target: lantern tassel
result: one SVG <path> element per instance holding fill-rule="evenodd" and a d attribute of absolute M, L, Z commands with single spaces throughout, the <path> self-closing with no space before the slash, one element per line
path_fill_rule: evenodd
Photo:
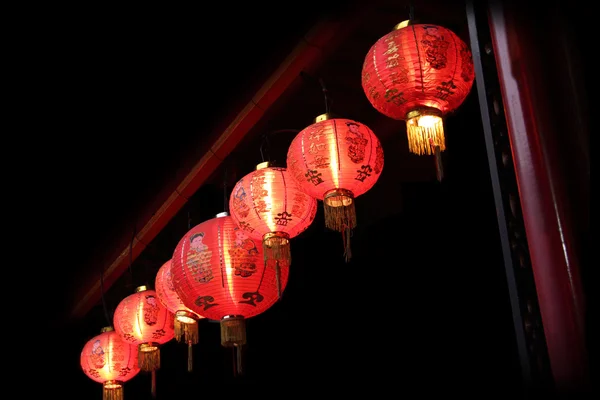
<path fill-rule="evenodd" d="M 349 262 L 352 256 L 351 247 L 351 236 L 352 232 L 350 228 L 346 227 L 343 231 L 342 233 L 344 245 L 344 256 L 345 262 Z"/>
<path fill-rule="evenodd" d="M 411 112 L 407 115 L 406 123 L 408 142 L 410 152 L 419 155 L 432 155 L 435 153 L 434 146 L 439 146 L 440 151 L 445 151 L 445 137 L 444 133 L 443 120 L 439 111 L 432 109 L 424 109 Z M 432 142 L 434 145 L 432 148 Z"/>
<path fill-rule="evenodd" d="M 152 343 L 144 343 L 139 345 L 138 352 L 138 363 L 141 370 L 146 371 L 154 371 L 160 368 L 160 352 L 158 344 Z"/>
<path fill-rule="evenodd" d="M 241 353 L 244 345 L 246 344 L 246 331 L 245 318 L 242 316 L 227 316 L 220 320 L 221 334 L 221 345 L 224 347 L 230 347 L 234 353 L 234 360 L 233 364 L 234 368 L 234 375 L 241 374 L 243 370 L 242 355 Z"/>
<path fill-rule="evenodd" d="M 439 145 L 436 145 L 430 138 L 430 143 L 432 147 L 434 155 L 435 160 L 436 174 L 437 179 L 440 183 L 442 180 L 444 175 L 442 158 L 441 157 L 441 150 Z"/>
<path fill-rule="evenodd" d="M 242 357 L 243 347 L 239 345 L 235 345 L 234 347 L 236 354 L 236 371 L 237 375 L 243 375 L 243 361 Z"/>
<path fill-rule="evenodd" d="M 194 345 L 198 343 L 198 326 L 197 321 L 190 320 L 185 322 L 180 320 L 177 314 L 174 321 L 174 334 L 176 341 L 181 342 L 187 342 L 192 341 Z M 187 316 L 182 313 L 182 316 Z"/>
<path fill-rule="evenodd" d="M 276 274 L 276 282 L 278 301 L 281 297 L 281 269 L 280 264 L 278 259 L 276 262 L 275 270 Z"/>
<path fill-rule="evenodd" d="M 188 358 L 187 362 L 188 368 L 188 372 L 192 372 L 193 368 L 193 350 L 192 346 L 198 343 L 199 337 L 199 331 L 198 322 L 194 316 L 188 311 L 181 310 L 176 312 L 174 322 L 174 336 L 177 342 L 185 342 L 188 346 Z"/>
<path fill-rule="evenodd" d="M 193 344 L 190 340 L 188 343 L 188 353 L 187 368 L 188 372 L 192 372 L 193 370 Z"/>
<path fill-rule="evenodd" d="M 289 237 L 288 233 L 278 232 L 272 232 L 264 235 L 262 243 L 263 248 L 264 260 L 265 266 L 274 265 L 276 275 L 278 300 L 281 298 L 281 283 L 280 276 L 282 267 L 289 267 L 291 263 L 291 251 Z"/>
<path fill-rule="evenodd" d="M 156 398 L 156 370 L 152 370 L 151 373 L 151 394 L 152 398 Z"/>
<path fill-rule="evenodd" d="M 323 200 L 324 208 L 325 223 L 326 227 L 332 230 L 337 231 L 342 233 L 344 244 L 344 253 L 345 261 L 349 262 L 351 258 L 350 244 L 351 232 L 357 225 L 356 213 L 354 201 L 354 197 L 351 191 L 340 189 L 336 189 L 326 193 Z"/>
<path fill-rule="evenodd" d="M 103 389 L 103 400 L 124 400 L 124 392 L 122 383 L 118 381 L 111 381 L 104 382 Z"/>

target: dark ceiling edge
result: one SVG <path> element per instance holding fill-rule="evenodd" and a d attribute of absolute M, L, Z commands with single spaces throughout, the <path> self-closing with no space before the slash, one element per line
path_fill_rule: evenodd
<path fill-rule="evenodd" d="M 147 246 L 187 202 L 187 201 L 212 174 L 226 157 L 295 80 L 302 70 L 312 68 L 341 40 L 340 36 L 349 32 L 356 22 L 357 10 L 341 19 L 323 19 L 315 24 L 256 93 L 248 104 L 243 108 L 218 137 L 210 148 L 194 165 L 188 173 L 171 193 L 164 196 L 166 200 L 148 217 L 139 223 L 141 227 L 131 242 L 131 237 L 114 243 L 128 243 L 104 269 L 102 286 L 99 279 L 88 278 L 81 283 L 78 294 L 75 298 L 70 313 L 70 318 L 81 318 L 96 304 L 102 299 L 101 286 L 105 293 L 127 269 L 130 263 L 138 257 Z"/>

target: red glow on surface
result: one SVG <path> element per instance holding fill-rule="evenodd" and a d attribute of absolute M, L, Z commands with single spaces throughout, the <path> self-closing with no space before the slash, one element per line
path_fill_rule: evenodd
<path fill-rule="evenodd" d="M 238 181 L 231 194 L 229 204 L 231 216 L 242 229 L 252 238 L 262 240 L 263 236 L 268 233 L 278 232 L 285 233 L 291 238 L 296 236 L 308 228 L 315 218 L 317 207 L 317 201 L 302 191 L 286 168 L 266 167 L 251 172 Z"/>
<path fill-rule="evenodd" d="M 184 304 L 196 313 L 209 319 L 218 320 L 227 315 L 236 315 L 248 318 L 260 314 L 269 308 L 278 300 L 276 271 L 270 266 L 265 266 L 261 242 L 248 236 L 235 222 L 231 216 L 221 216 L 204 222 L 196 226 L 186 233 L 177 245 L 172 258 L 172 277 L 175 289 Z M 288 280 L 288 268 L 282 268 L 281 273 L 281 287 L 283 292 Z"/>
<path fill-rule="evenodd" d="M 83 347 L 80 358 L 80 362 L 84 373 L 91 379 L 97 382 L 102 383 L 109 381 L 117 381 L 124 382 L 128 381 L 137 375 L 140 371 L 137 360 L 137 347 L 122 340 L 120 336 L 116 331 L 112 331 L 104 332 L 90 339 Z"/>
<path fill-rule="evenodd" d="M 378 40 L 367 53 L 362 70 L 362 87 L 368 99 L 375 109 L 384 115 L 397 120 L 405 120 L 408 112 L 424 107 L 434 108 L 445 114 L 458 108 L 470 92 L 474 79 L 474 71 L 471 53 L 466 43 L 450 30 L 443 27 L 429 24 L 415 24 L 392 31 Z"/>
<path fill-rule="evenodd" d="M 383 149 L 379 140 L 373 132 L 364 124 L 349 119 L 335 118 L 314 123 L 303 130 L 294 138 L 289 148 L 287 156 L 287 167 L 299 186 L 306 193 L 316 199 L 323 200 L 326 193 L 331 190 L 340 189 L 350 190 L 355 198 L 369 190 L 377 181 L 382 171 L 384 163 Z"/>
<path fill-rule="evenodd" d="M 126 297 L 120 302 L 115 310 L 113 323 L 115 331 L 127 342 L 133 344 L 154 343 L 163 344 L 174 338 L 174 316 L 160 301 L 155 290 L 149 289 L 137 292 Z"/>

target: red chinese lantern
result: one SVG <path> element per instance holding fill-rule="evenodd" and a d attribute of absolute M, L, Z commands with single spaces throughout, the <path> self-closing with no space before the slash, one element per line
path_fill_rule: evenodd
<path fill-rule="evenodd" d="M 409 149 L 414 154 L 423 155 L 445 150 L 445 139 L 442 119 L 446 114 L 455 110 L 461 105 L 469 93 L 474 82 L 474 71 L 471 53 L 468 47 L 455 33 L 441 26 L 429 24 L 412 24 L 409 20 L 396 25 L 394 30 L 381 38 L 373 45 L 367 54 L 362 68 L 362 86 L 367 97 L 375 109 L 390 118 L 406 121 Z"/>
<path fill-rule="evenodd" d="M 188 371 L 191 372 L 193 367 L 193 357 L 192 346 L 198 343 L 199 336 L 198 321 L 204 317 L 195 313 L 184 305 L 175 290 L 172 279 L 171 270 L 171 260 L 167 260 L 161 267 L 157 273 L 155 280 L 155 287 L 157 295 L 162 304 L 174 315 L 174 337 L 179 342 L 184 342 L 188 344 Z"/>
<path fill-rule="evenodd" d="M 115 330 L 125 342 L 138 346 L 138 364 L 142 371 L 150 371 L 152 375 L 152 395 L 155 396 L 156 390 L 155 371 L 160 368 L 160 346 L 174 338 L 174 316 L 159 300 L 156 291 L 149 289 L 145 286 L 139 286 L 134 293 L 121 300 L 114 312 L 113 322 Z"/>
<path fill-rule="evenodd" d="M 123 387 L 124 383 L 130 380 L 140 372 L 137 361 L 137 348 L 123 341 L 121 337 L 116 333 L 112 327 L 104 327 L 99 335 L 92 338 L 83 347 L 80 358 L 80 363 L 84 373 L 90 378 L 95 381 L 103 384 L 103 400 L 123 400 L 124 396 Z"/>
<path fill-rule="evenodd" d="M 232 217 L 225 212 L 194 227 L 183 236 L 176 247 L 172 259 L 171 269 L 174 288 L 184 304 L 196 313 L 208 319 L 220 321 L 222 346 L 233 348 L 237 353 L 237 373 L 242 371 L 241 349 L 246 343 L 246 333 L 245 320 L 264 312 L 278 300 L 277 289 L 277 279 L 275 269 L 264 265 L 262 244 L 247 235 L 245 231 L 239 228 Z M 287 286 L 289 268 L 281 269 L 281 291 Z"/>
<path fill-rule="evenodd" d="M 323 201 L 324 207 L 325 224 L 328 228 L 342 233 L 344 237 L 346 261 L 350 260 L 350 231 L 357 226 L 354 199 L 368 191 L 377 181 L 382 171 L 384 163 L 384 153 L 379 139 L 366 125 L 349 119 L 331 118 L 327 113 L 316 118 L 316 122 L 303 130 L 294 138 L 288 150 L 287 159 L 287 167 L 302 190 L 314 198 Z"/>
<path fill-rule="evenodd" d="M 278 294 L 281 295 L 280 278 L 280 268 L 288 268 L 291 263 L 290 239 L 298 235 L 309 227 L 316 215 L 317 201 L 301 190 L 286 168 L 272 167 L 267 161 L 257 165 L 256 170 L 245 176 L 237 182 L 230 196 L 229 205 L 231 216 L 240 228 L 253 238 L 262 241 L 265 265 L 273 265 L 276 271 Z"/>

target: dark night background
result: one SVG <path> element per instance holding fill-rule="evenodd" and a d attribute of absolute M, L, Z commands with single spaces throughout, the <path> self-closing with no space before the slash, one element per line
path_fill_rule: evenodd
<path fill-rule="evenodd" d="M 312 227 L 291 242 L 293 261 L 288 285 L 281 300 L 266 312 L 247 321 L 248 345 L 245 354 L 245 376 L 233 378 L 230 352 L 220 346 L 219 323 L 200 321 L 200 343 L 194 347 L 194 372 L 186 372 L 186 346 L 172 341 L 162 347 L 162 366 L 157 375 L 158 399 L 197 398 L 222 390 L 236 392 L 238 388 L 268 396 L 302 393 L 387 395 L 391 393 L 506 396 L 518 390 L 520 373 L 478 102 L 476 85 L 460 110 L 446 120 L 445 180 L 437 183 L 432 165 L 414 162 L 421 170 L 413 176 L 394 155 L 394 147 L 406 139 L 382 138 L 387 159 L 381 178 L 372 190 L 356 200 L 358 224 L 352 239 L 353 259 L 348 265 L 343 262 L 341 236 L 324 228 L 322 202 Z M 261 161 L 257 137 L 241 144 L 131 266 L 84 318 L 71 321 L 66 315 L 78 280 L 73 271 L 84 270 L 108 247 L 115 236 L 134 230 L 138 208 L 185 168 L 183 160 L 197 157 L 203 146 L 248 97 L 320 15 L 343 12 L 343 3 L 295 5 L 289 12 L 265 5 L 221 3 L 185 8 L 159 6 L 109 8 L 75 7 L 54 20 L 54 29 L 38 39 L 47 68 L 38 77 L 47 87 L 44 100 L 53 103 L 48 119 L 56 152 L 51 166 L 39 170 L 46 194 L 57 198 L 44 224 L 64 232 L 45 256 L 56 260 L 51 293 L 42 316 L 52 362 L 36 369 L 44 389 L 34 382 L 21 385 L 23 392 L 42 390 L 71 399 L 102 399 L 102 386 L 83 374 L 78 360 L 83 345 L 108 324 L 105 306 L 110 317 L 124 293 L 132 293 L 135 286 L 153 282 L 155 272 L 168 258 L 189 225 L 203 222 L 223 210 L 228 188 Z M 143 372 L 125 385 L 125 400 L 150 399 L 150 376 Z M 282 134 L 272 139 L 270 155 L 281 162 L 293 134 Z M 284 109 L 279 113 L 309 125 L 319 111 L 314 109 Z M 464 20 L 447 22 L 465 33 Z M 398 138 L 405 135 L 403 122 L 396 122 Z M 269 128 L 304 128 L 297 123 Z M 313 96 L 320 102 L 321 92 L 316 88 Z"/>

